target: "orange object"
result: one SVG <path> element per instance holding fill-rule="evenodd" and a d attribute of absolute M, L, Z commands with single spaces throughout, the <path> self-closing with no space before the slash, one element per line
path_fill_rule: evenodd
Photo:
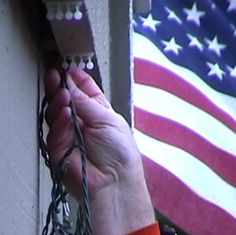
<path fill-rule="evenodd" d="M 161 235 L 160 232 L 159 226 L 157 222 L 155 223 L 150 225 L 135 231 L 128 234 L 126 235 Z"/>

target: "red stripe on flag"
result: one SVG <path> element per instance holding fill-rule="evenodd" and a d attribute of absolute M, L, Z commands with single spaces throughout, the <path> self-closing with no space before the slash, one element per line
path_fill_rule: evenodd
<path fill-rule="evenodd" d="M 202 235 L 211 234 L 227 235 L 232 234 L 232 231 L 236 231 L 236 224 L 234 218 L 222 209 L 198 196 L 192 191 L 182 182 L 171 173 L 159 165 L 148 158 L 144 157 L 143 159 L 146 178 L 150 194 L 152 198 L 155 209 L 156 208 L 181 228 L 190 234 Z M 224 192 L 221 192 L 223 197 Z"/>
<path fill-rule="evenodd" d="M 236 166 L 236 157 L 233 155 L 215 146 L 198 134 L 194 132 L 190 129 L 176 122 L 166 118 L 147 112 L 137 107 L 134 107 L 134 122 L 135 128 L 148 135 L 152 137 L 161 141 L 180 148 L 188 152 L 209 166 L 217 174 L 229 183 L 236 186 L 236 176 L 235 172 Z"/>
<path fill-rule="evenodd" d="M 135 58 L 134 74 L 135 82 L 146 85 L 162 89 L 171 93 L 194 105 L 215 117 L 222 122 L 227 126 L 236 132 L 236 123 L 233 118 L 222 110 L 216 105 L 210 101 L 207 97 L 193 86 L 185 81 L 180 77 L 167 69 L 157 64 L 139 58 Z"/>

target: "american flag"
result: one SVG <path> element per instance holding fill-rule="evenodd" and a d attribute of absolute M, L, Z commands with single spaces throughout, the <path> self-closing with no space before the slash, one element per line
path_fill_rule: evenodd
<path fill-rule="evenodd" d="M 199 0 L 195 1 L 187 0 L 152 0 L 152 10 L 146 14 L 135 15 L 133 24 L 134 30 L 134 54 L 135 58 L 134 71 L 135 81 L 133 85 L 134 125 L 134 135 L 144 159 L 144 164 L 149 188 L 154 206 L 174 223 L 189 234 L 204 235 L 226 235 L 236 234 L 236 100 L 236 0 Z"/>

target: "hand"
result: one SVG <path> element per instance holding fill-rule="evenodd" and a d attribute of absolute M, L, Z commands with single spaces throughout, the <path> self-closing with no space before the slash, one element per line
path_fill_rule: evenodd
<path fill-rule="evenodd" d="M 87 166 L 90 202 L 93 219 L 93 226 L 95 234 L 124 234 L 154 222 L 154 217 L 152 208 L 144 177 L 141 157 L 128 125 L 122 117 L 113 110 L 111 106 L 93 80 L 88 74 L 81 70 L 71 70 L 67 75 L 67 80 L 69 91 L 64 88 L 60 88 L 60 78 L 57 70 L 51 70 L 45 77 L 45 88 L 49 103 L 46 114 L 46 118 L 50 129 L 48 137 L 48 148 L 51 162 L 56 166 L 59 161 L 67 149 L 71 147 L 73 141 L 74 133 L 69 105 L 70 99 L 74 103 L 80 126 L 84 139 L 85 147 L 88 154 L 88 161 Z M 74 149 L 68 159 L 67 170 L 63 179 L 65 184 L 68 188 L 79 200 L 81 193 L 81 182 L 82 184 L 80 153 L 78 149 Z"/>

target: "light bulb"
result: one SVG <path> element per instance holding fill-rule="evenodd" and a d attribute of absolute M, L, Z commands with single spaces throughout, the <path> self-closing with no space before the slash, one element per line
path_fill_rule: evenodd
<path fill-rule="evenodd" d="M 81 69 L 84 69 L 85 68 L 85 64 L 82 57 L 80 57 L 80 59 L 79 66 L 77 66 Z"/>
<path fill-rule="evenodd" d="M 58 20 L 62 20 L 64 17 L 64 15 L 62 11 L 58 5 L 56 16 L 55 14 L 55 18 Z"/>
<path fill-rule="evenodd" d="M 52 20 L 55 18 L 55 15 L 53 11 L 54 10 L 52 5 L 50 4 L 47 5 L 47 11 L 48 9 L 47 14 L 47 19 L 51 21 Z"/>
<path fill-rule="evenodd" d="M 76 11 L 74 13 L 74 18 L 75 20 L 79 20 L 82 19 L 83 14 L 82 13 L 79 8 L 79 5 L 76 5 Z"/>
<path fill-rule="evenodd" d="M 65 15 L 65 19 L 67 20 L 69 20 L 73 19 L 73 14 L 71 10 L 71 6 L 69 5 L 68 4 L 66 8 L 67 8 Z"/>
<path fill-rule="evenodd" d="M 94 64 L 91 60 L 91 59 L 90 57 L 86 65 L 87 69 L 91 70 L 92 69 L 94 68 Z"/>

